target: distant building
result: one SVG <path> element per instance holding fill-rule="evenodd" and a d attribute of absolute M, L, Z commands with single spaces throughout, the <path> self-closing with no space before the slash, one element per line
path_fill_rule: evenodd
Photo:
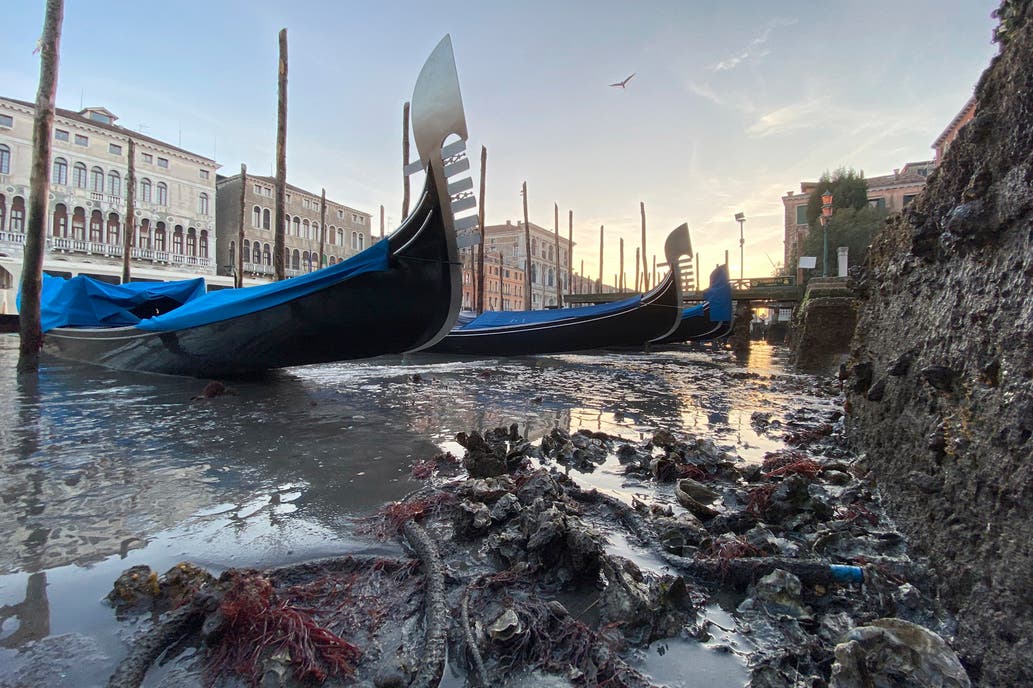
<path fill-rule="evenodd" d="M 973 95 L 966 103 L 959 113 L 955 116 L 947 127 L 937 138 L 931 146 L 935 151 L 935 165 L 939 165 L 951 144 L 956 138 L 962 127 L 974 118 L 977 108 L 977 101 Z"/>
<path fill-rule="evenodd" d="M 484 236 L 486 255 L 499 254 L 504 264 L 529 272 L 531 286 L 532 310 L 553 306 L 557 305 L 557 283 L 564 294 L 568 290 L 569 280 L 567 265 L 572 245 L 563 234 L 559 239 L 559 264 L 557 268 L 556 239 L 554 231 L 529 223 L 531 242 L 531 257 L 529 269 L 525 249 L 524 226 L 522 222 L 507 221 L 504 225 L 493 225 L 485 227 Z"/>
<path fill-rule="evenodd" d="M 297 276 L 338 262 L 367 248 L 373 241 L 370 214 L 327 199 L 325 219 L 326 233 L 322 234 L 321 213 L 321 195 L 287 184 L 285 207 L 285 271 L 288 276 Z M 245 277 L 263 281 L 272 278 L 272 249 L 274 242 L 275 178 L 248 174 L 244 198 L 244 215 L 243 266 Z M 217 206 L 216 217 L 219 230 L 216 252 L 219 274 L 231 276 L 236 268 L 239 245 L 241 174 L 219 178 L 217 185 Z M 322 256 L 319 250 L 322 236 Z"/>
<path fill-rule="evenodd" d="M 903 168 L 894 170 L 893 174 L 867 178 L 867 193 L 869 206 L 883 208 L 891 212 L 899 211 L 910 203 L 924 186 L 928 176 L 935 167 L 934 161 L 908 162 Z M 784 264 L 786 271 L 795 272 L 795 265 L 790 265 L 799 255 L 799 250 L 809 231 L 806 214 L 809 199 L 812 193 L 822 193 L 825 189 L 818 189 L 818 182 L 800 182 L 801 193 L 797 194 L 790 190 L 782 198 L 784 209 L 785 230 L 784 235 Z"/>
<path fill-rule="evenodd" d="M 511 311 L 524 310 L 524 271 L 518 267 L 507 264 L 501 253 L 489 251 L 485 253 L 484 263 L 485 277 L 485 290 L 484 311 L 504 310 Z M 475 286 L 474 282 L 475 266 L 473 265 L 474 255 L 470 249 L 464 249 L 460 251 L 463 264 L 463 294 L 462 309 L 467 310 L 476 310 Z"/>
<path fill-rule="evenodd" d="M 55 112 L 44 270 L 64 276 L 86 274 L 114 283 L 120 282 L 127 201 L 128 145 L 131 137 L 135 144 L 135 225 L 131 239 L 132 279 L 159 281 L 214 275 L 216 161 L 117 125 L 117 116 L 102 107 L 90 107 L 77 112 L 57 108 Z M 19 286 L 27 220 L 35 107 L 32 103 L 0 96 L 0 293 L 3 309 L 14 313 L 14 296 Z"/>

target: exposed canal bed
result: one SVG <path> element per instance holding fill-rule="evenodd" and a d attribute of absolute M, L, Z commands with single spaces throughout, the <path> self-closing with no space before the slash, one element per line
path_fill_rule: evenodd
<path fill-rule="evenodd" d="M 618 438 L 641 447 L 663 428 L 707 442 L 740 466 L 759 466 L 766 456 L 789 449 L 784 438 L 795 431 L 836 422 L 843 405 L 833 381 L 788 372 L 779 349 L 756 343 L 748 358 L 737 360 L 725 351 L 683 349 L 650 353 L 617 353 L 455 361 L 428 355 L 290 369 L 257 381 L 231 382 L 233 394 L 198 400 L 205 380 L 126 374 L 46 359 L 37 384 L 19 384 L 14 376 L 17 338 L 0 336 L 0 384 L 8 401 L 0 411 L 0 606 L 4 606 L 0 645 L 0 685 L 102 686 L 135 636 L 150 620 L 134 614 L 120 620 L 104 598 L 122 571 L 144 563 L 160 573 L 185 560 L 216 574 L 231 568 L 265 568 L 344 554 L 405 557 L 397 540 L 376 540 L 362 528 L 362 518 L 428 484 L 419 465 L 444 451 L 463 456 L 456 434 L 512 425 L 536 446 L 553 431 L 606 433 L 605 457 L 591 466 L 559 468 L 585 490 L 596 489 L 625 503 L 668 504 L 682 512 L 671 486 L 631 472 L 618 455 Z M 675 686 L 743 686 L 758 646 L 737 610 L 745 594 L 728 592 L 701 599 L 694 626 L 707 631 L 658 640 L 628 654 L 628 663 L 654 683 Z M 595 520 L 612 553 L 628 557 L 645 570 L 665 571 L 665 562 L 618 527 L 607 528 L 605 516 Z M 202 685 L 183 657 L 152 672 L 147 685 Z M 572 612 L 590 607 L 593 596 L 576 593 L 563 601 Z M 444 685 L 465 685 L 463 676 L 446 668 Z"/>

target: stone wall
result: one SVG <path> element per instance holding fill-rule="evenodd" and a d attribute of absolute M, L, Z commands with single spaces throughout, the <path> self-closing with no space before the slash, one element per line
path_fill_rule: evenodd
<path fill-rule="evenodd" d="M 857 299 L 846 278 L 814 278 L 809 283 L 804 298 L 794 315 L 790 337 L 791 358 L 795 366 L 803 370 L 820 371 L 836 367 L 847 358 L 857 319 Z"/>
<path fill-rule="evenodd" d="M 957 613 L 958 629 L 954 644 L 976 684 L 984 686 L 1033 685 L 1033 388 L 1033 2 L 1007 0 L 1002 6 L 1001 51 L 977 85 L 978 114 L 964 127 L 922 195 L 876 237 L 859 286 L 863 299 L 853 346 L 847 407 L 851 436 L 867 452 L 889 505 L 917 550 L 928 556 L 940 575 L 942 599 Z"/>

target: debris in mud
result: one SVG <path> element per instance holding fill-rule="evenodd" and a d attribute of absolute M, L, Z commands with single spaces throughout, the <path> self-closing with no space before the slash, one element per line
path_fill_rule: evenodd
<path fill-rule="evenodd" d="M 216 381 L 212 381 L 207 384 L 199 395 L 194 396 L 191 400 L 207 400 L 222 396 L 236 396 L 237 392 L 232 388 L 225 386 L 222 382 Z"/>
<path fill-rule="evenodd" d="M 516 426 L 459 434 L 467 477 L 442 477 L 436 467 L 458 461 L 446 454 L 413 465 L 429 485 L 367 519 L 359 531 L 384 541 L 403 538 L 419 556 L 419 565 L 400 559 L 334 559 L 267 571 L 229 571 L 179 597 L 180 616 L 192 615 L 175 642 L 200 644 L 207 680 L 215 683 L 234 674 L 255 685 L 265 677 L 276 685 L 351 680 L 379 685 L 435 685 L 447 653 L 453 671 L 476 685 L 535 679 L 543 685 L 651 687 L 651 679 L 635 667 L 643 649 L 660 638 L 705 638 L 708 622 L 701 611 L 715 593 L 738 595 L 735 630 L 756 686 L 825 685 L 863 652 L 840 645 L 891 633 L 878 619 L 918 623 L 949 637 L 951 627 L 928 594 L 925 574 L 907 558 L 902 538 L 886 526 L 871 486 L 856 477 L 852 460 L 824 455 L 836 440 L 834 426 L 816 417 L 809 423 L 793 420 L 796 447 L 767 455 L 762 466 L 745 464 L 710 440 L 658 431 L 646 442 L 633 443 L 603 433 L 550 431 L 537 446 L 519 434 Z M 578 485 L 568 472 L 588 472 L 614 457 L 635 480 L 655 483 L 654 501 L 628 503 Z M 646 567 L 610 552 L 608 534 L 615 530 L 663 563 Z M 160 585 L 147 570 L 129 570 L 115 597 L 129 600 Z M 580 614 L 571 614 L 561 599 L 583 599 Z"/>

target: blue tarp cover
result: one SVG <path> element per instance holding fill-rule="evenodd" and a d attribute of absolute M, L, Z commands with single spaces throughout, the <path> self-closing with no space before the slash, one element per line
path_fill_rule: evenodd
<path fill-rule="evenodd" d="M 519 325 L 549 323 L 587 316 L 599 316 L 637 306 L 641 301 L 641 297 L 637 295 L 628 299 L 615 302 L 590 306 L 529 311 L 488 311 L 477 317 L 468 323 L 456 329 L 462 331 Z"/>
<path fill-rule="evenodd" d="M 64 326 L 95 327 L 134 325 L 142 330 L 164 332 L 211 324 L 273 307 L 307 295 L 363 273 L 388 269 L 389 241 L 381 241 L 345 261 L 302 276 L 278 282 L 239 289 L 226 289 L 205 293 L 204 279 L 162 283 L 129 283 L 121 285 L 110 285 L 82 276 L 67 280 L 46 276 L 42 293 L 43 331 Z M 162 315 L 140 320 L 128 310 L 145 301 L 162 296 L 169 296 L 184 301 L 184 305 Z M 172 294 L 189 293 L 189 298 L 179 299 Z"/>
<path fill-rule="evenodd" d="M 710 287 L 703 292 L 710 305 L 710 320 L 717 322 L 732 321 L 732 302 L 731 289 L 726 266 L 720 264 L 710 275 Z"/>

